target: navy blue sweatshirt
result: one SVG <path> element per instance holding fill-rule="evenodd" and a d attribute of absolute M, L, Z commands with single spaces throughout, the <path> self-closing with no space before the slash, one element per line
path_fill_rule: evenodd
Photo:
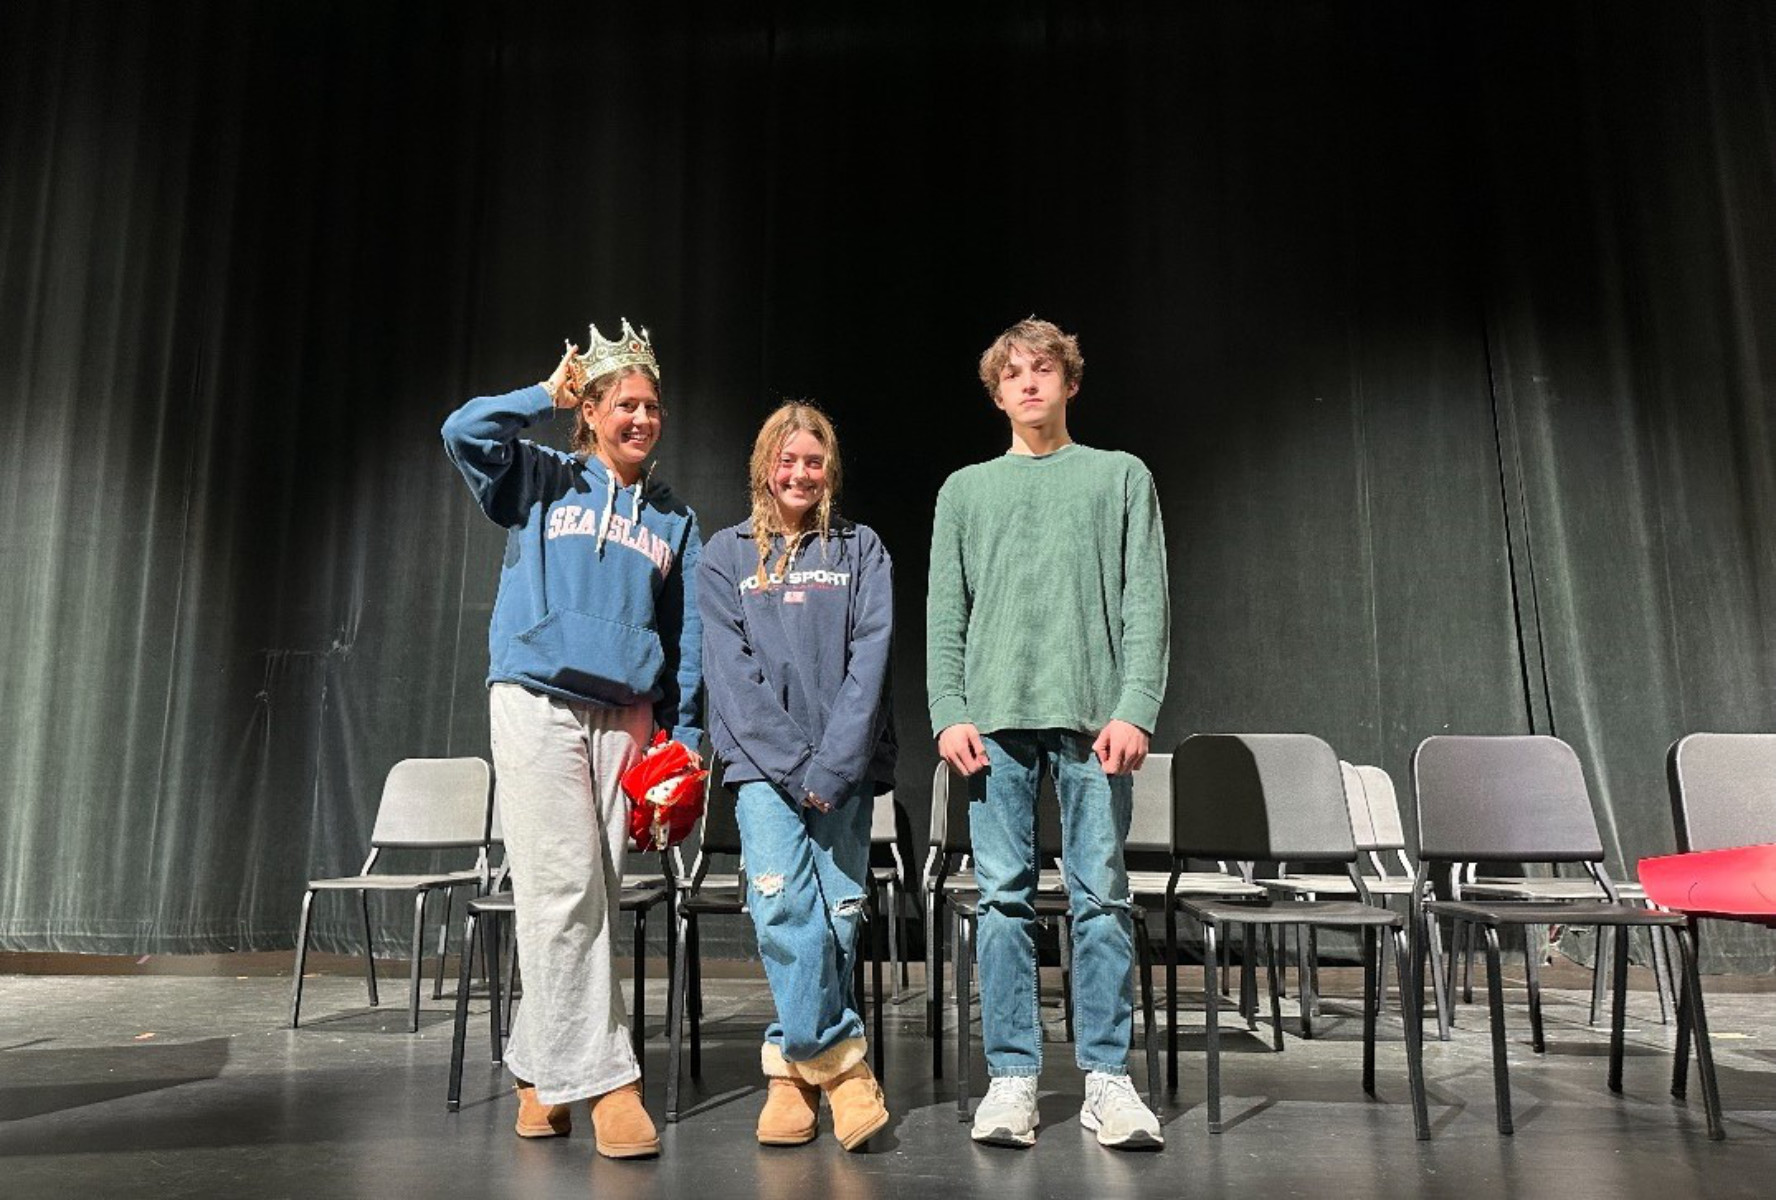
<path fill-rule="evenodd" d="M 712 536 L 701 559 L 697 592 L 702 615 L 710 737 L 728 783 L 769 781 L 798 801 L 811 792 L 836 805 L 866 782 L 878 793 L 892 789 L 896 749 L 888 675 L 893 622 L 891 559 L 878 536 L 866 526 L 836 521 L 824 543 L 816 533 L 805 533 L 787 575 L 759 586 L 757 546 L 748 525 L 735 525 Z M 768 567 L 779 570 L 784 544 L 775 538 Z"/>
<path fill-rule="evenodd" d="M 566 699 L 618 707 L 650 700 L 656 724 L 695 750 L 702 741 L 698 713 L 701 672 L 701 638 L 694 583 L 701 542 L 695 514 L 662 483 L 646 480 L 623 489 L 597 457 L 580 458 L 519 438 L 520 430 L 552 415 L 555 406 L 541 384 L 504 395 L 473 399 L 446 419 L 442 431 L 447 450 L 485 514 L 509 532 L 489 634 L 490 683 L 510 682 Z"/>

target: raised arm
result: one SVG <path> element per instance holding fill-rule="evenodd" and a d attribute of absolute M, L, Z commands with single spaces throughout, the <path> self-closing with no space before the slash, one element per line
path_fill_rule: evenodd
<path fill-rule="evenodd" d="M 534 498 L 534 451 L 519 438 L 519 433 L 559 408 L 574 408 L 579 402 L 578 388 L 582 385 L 574 359 L 577 348 L 570 343 L 555 371 L 545 381 L 507 394 L 474 398 L 446 418 L 441 431 L 449 457 L 460 470 L 485 515 L 506 528 L 519 523 Z"/>

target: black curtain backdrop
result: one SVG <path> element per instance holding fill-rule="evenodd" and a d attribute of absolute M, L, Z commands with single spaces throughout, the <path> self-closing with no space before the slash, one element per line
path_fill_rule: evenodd
<path fill-rule="evenodd" d="M 502 544 L 442 455 L 437 426 L 462 399 L 539 379 L 589 319 L 647 323 L 663 355 L 669 423 L 659 466 L 714 530 L 744 515 L 744 462 L 757 421 L 781 397 L 815 397 L 833 413 L 845 444 L 848 513 L 878 528 L 897 560 L 896 703 L 914 862 L 922 857 L 932 764 L 923 697 L 923 592 L 932 500 L 949 471 L 1002 450 L 1006 433 L 973 378 L 973 359 L 1001 327 L 1034 310 L 1080 332 L 1089 366 L 1072 425 L 1080 441 L 1138 452 L 1154 470 L 1166 511 L 1175 599 L 1172 681 L 1155 746 L 1199 730 L 1307 730 L 1407 785 L 1410 750 L 1432 732 L 1555 732 L 1581 752 L 1617 873 L 1672 846 L 1663 753 L 1685 731 L 1776 729 L 1776 333 L 1776 10 L 1762 4 L 664 4 L 240 2 L 156 4 L 14 0 L 0 8 L 0 394 L 12 433 L 0 456 L 0 948 L 154 953 L 288 947 L 303 878 L 357 868 L 386 769 L 404 755 L 486 754 L 485 636 Z M 1776 947 L 1752 931 L 1714 936 L 1714 967 L 1769 971 Z M 345 905 L 318 914 L 317 945 L 352 948 L 355 925 Z M 405 943 L 393 908 L 378 943 Z"/>

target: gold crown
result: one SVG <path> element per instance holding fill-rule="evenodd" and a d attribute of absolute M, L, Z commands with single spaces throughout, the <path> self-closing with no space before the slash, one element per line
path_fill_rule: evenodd
<path fill-rule="evenodd" d="M 619 337 L 613 340 L 604 337 L 595 324 L 589 324 L 589 345 L 586 353 L 574 356 L 576 363 L 588 380 L 627 367 L 636 366 L 648 368 L 658 380 L 660 369 L 646 328 L 636 331 L 626 318 L 621 318 L 621 331 Z"/>

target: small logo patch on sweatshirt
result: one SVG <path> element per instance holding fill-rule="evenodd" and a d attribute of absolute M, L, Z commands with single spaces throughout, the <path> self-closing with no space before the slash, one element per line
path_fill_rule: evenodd
<path fill-rule="evenodd" d="M 787 604 L 801 604 L 805 602 L 806 598 L 806 592 L 798 590 L 784 593 L 783 598 L 783 602 Z"/>

